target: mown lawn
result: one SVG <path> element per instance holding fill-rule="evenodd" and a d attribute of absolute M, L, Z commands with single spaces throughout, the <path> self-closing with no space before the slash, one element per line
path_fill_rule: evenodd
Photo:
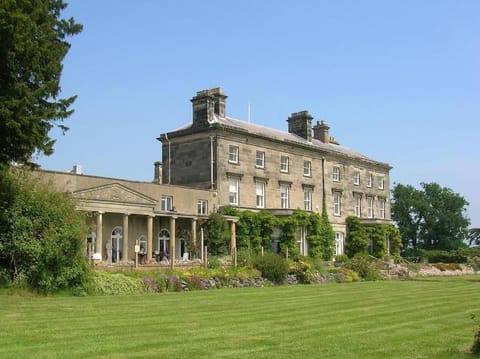
<path fill-rule="evenodd" d="M 480 276 L 408 281 L 391 281 L 263 288 L 235 289 L 154 294 L 137 296 L 83 297 L 24 297 L 0 294 L 0 358 L 277 358 L 471 358 L 468 350 L 473 341 L 474 322 L 470 318 L 471 312 L 480 316 Z"/>

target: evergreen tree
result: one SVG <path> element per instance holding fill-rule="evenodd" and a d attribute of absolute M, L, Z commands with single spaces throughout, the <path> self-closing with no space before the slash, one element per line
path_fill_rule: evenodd
<path fill-rule="evenodd" d="M 66 132 L 68 128 L 61 124 L 63 120 L 70 116 L 74 110 L 69 109 L 76 97 L 60 98 L 60 79 L 62 71 L 62 62 L 70 47 L 65 37 L 77 34 L 82 30 L 82 25 L 75 23 L 73 18 L 66 20 L 60 18 L 61 11 L 67 6 L 62 0 L 5 0 L 0 2 L 0 134 L 0 164 L 8 164 L 13 161 L 19 163 L 30 164 L 33 153 L 49 155 L 53 153 L 54 140 L 49 137 L 49 131 L 56 125 Z"/>

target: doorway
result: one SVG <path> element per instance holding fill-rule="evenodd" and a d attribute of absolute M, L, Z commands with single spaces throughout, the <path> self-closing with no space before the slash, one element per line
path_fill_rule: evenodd
<path fill-rule="evenodd" d="M 123 234 L 122 227 L 117 226 L 112 230 L 111 235 L 111 255 L 112 263 L 117 263 L 121 260 L 122 254 L 123 238 Z"/>

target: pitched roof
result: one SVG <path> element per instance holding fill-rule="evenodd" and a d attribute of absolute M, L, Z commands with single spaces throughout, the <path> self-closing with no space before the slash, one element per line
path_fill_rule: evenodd
<path fill-rule="evenodd" d="M 212 123 L 217 123 L 223 126 L 231 128 L 238 129 L 248 132 L 248 133 L 267 137 L 282 141 L 286 141 L 308 146 L 327 152 L 334 153 L 367 161 L 382 165 L 389 166 L 387 163 L 380 162 L 353 150 L 353 149 L 342 145 L 330 143 L 325 143 L 312 137 L 311 142 L 302 137 L 295 134 L 248 122 L 229 117 L 221 117 L 215 114 L 215 119 Z M 193 125 L 193 124 L 189 123 L 171 132 L 190 129 Z"/>

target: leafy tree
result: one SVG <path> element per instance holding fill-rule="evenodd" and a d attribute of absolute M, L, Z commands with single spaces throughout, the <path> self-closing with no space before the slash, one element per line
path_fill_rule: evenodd
<path fill-rule="evenodd" d="M 9 173 L 5 173 L 1 180 L 1 187 L 9 189 L 9 204 L 0 209 L 0 266 L 6 269 L 10 274 L 12 280 L 16 280 L 19 276 L 25 278 L 30 288 L 46 293 L 64 289 L 83 288 L 88 278 L 88 270 L 84 255 L 82 243 L 86 233 L 85 216 L 75 209 L 75 204 L 72 198 L 56 191 L 51 184 L 44 184 L 31 179 L 30 173 L 16 170 Z"/>
<path fill-rule="evenodd" d="M 468 202 L 461 196 L 448 188 L 443 188 L 436 183 L 422 183 L 420 191 L 409 185 L 398 184 L 393 188 L 392 217 L 397 224 L 401 234 L 404 249 L 437 249 L 450 250 L 464 246 L 464 241 L 468 236 L 468 229 L 469 221 L 465 213 Z"/>
<path fill-rule="evenodd" d="M 47 155 L 53 154 L 54 141 L 48 135 L 51 128 L 56 125 L 64 131 L 69 129 L 60 123 L 73 113 L 69 109 L 76 96 L 60 99 L 60 78 L 62 70 L 62 62 L 69 49 L 70 45 L 64 38 L 80 33 L 83 27 L 72 19 L 60 19 L 60 14 L 67 6 L 62 0 L 26 0 L 22 1 L 6 0 L 0 2 L 0 134 L 0 163 L 6 164 L 12 161 L 19 163 L 30 163 L 32 154 L 36 152 Z"/>
<path fill-rule="evenodd" d="M 230 238 L 230 233 L 228 223 L 222 215 L 218 213 L 212 213 L 209 217 L 204 227 L 208 248 L 209 253 L 213 255 L 224 255 L 228 253 L 228 245 Z"/>

